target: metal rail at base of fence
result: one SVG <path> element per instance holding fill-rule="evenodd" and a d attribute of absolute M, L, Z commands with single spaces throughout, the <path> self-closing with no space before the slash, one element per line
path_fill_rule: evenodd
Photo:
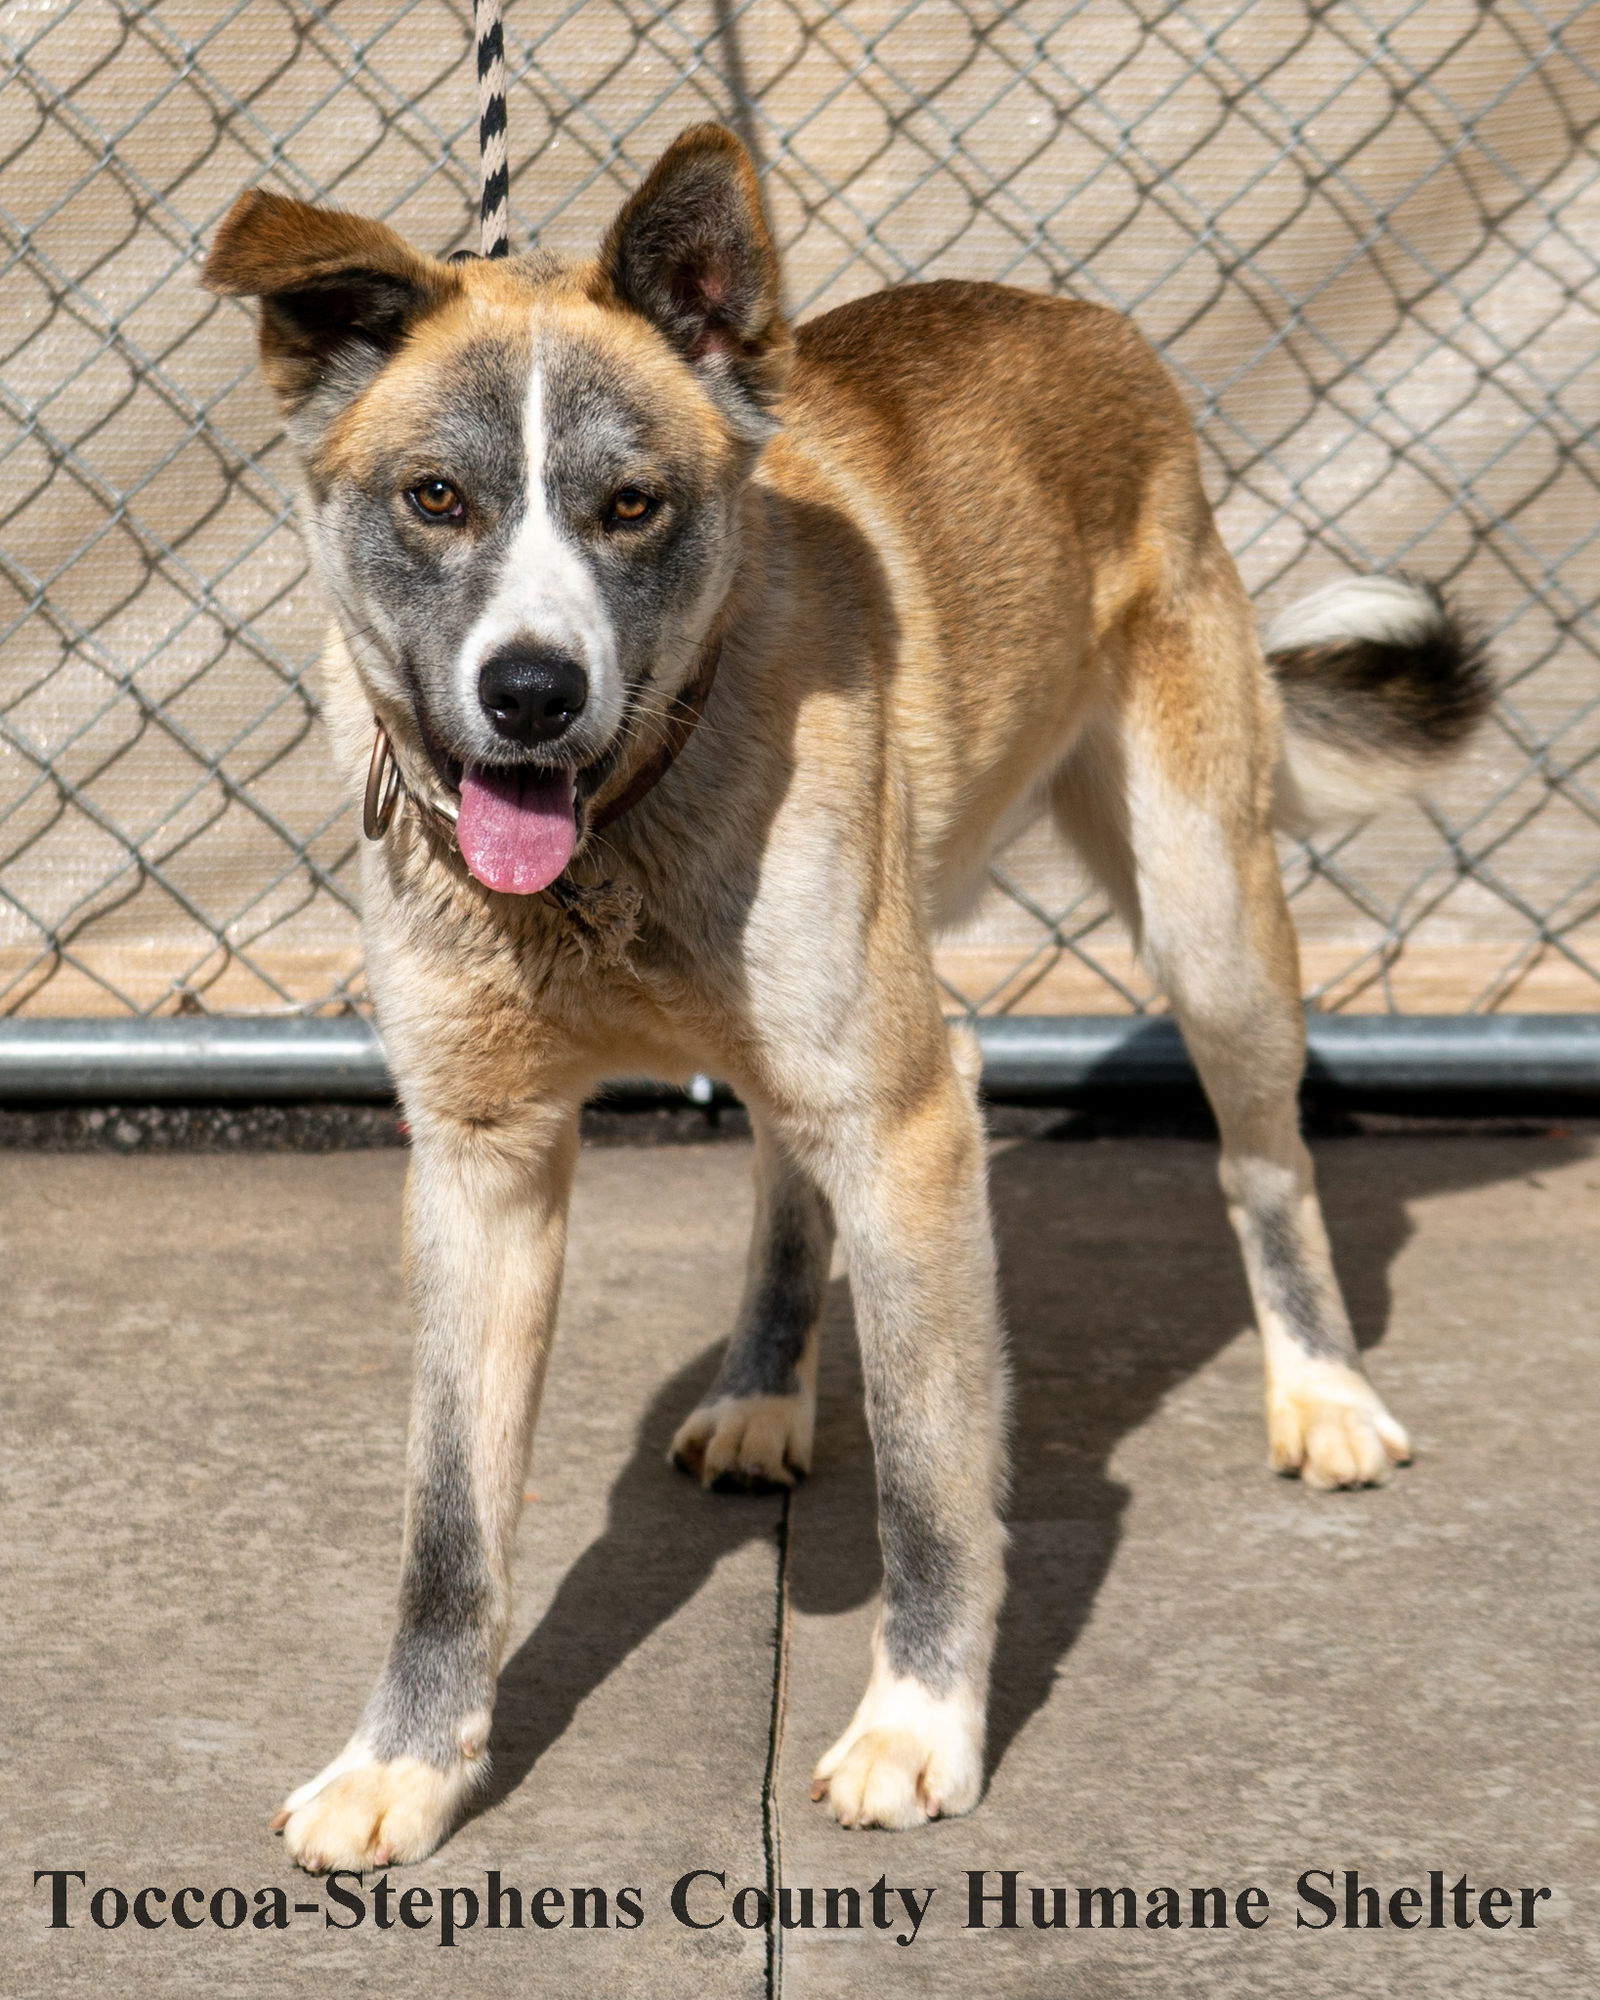
<path fill-rule="evenodd" d="M 160 1102 L 384 1101 L 393 1091 L 378 1031 L 364 1017 L 292 1018 L 186 1016 L 160 1019 L 22 1019 L 0 1022 L 0 1105 Z M 1600 1014 L 1527 1014 L 1484 1016 L 1308 1016 L 1307 1084 L 1317 1093 L 1344 1098 L 1546 1100 L 1600 1103 Z M 1159 1017 L 990 1017 L 973 1023 L 982 1050 L 984 1091 L 998 1102 L 1068 1103 L 1082 1098 L 1192 1089 L 1197 1081 L 1174 1022 Z M 612 1099 L 677 1097 L 677 1087 L 633 1078 L 607 1091 Z"/>

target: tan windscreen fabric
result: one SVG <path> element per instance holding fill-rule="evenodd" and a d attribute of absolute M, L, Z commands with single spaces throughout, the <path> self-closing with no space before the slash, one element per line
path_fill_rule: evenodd
<path fill-rule="evenodd" d="M 1594 352 L 1600 315 L 1600 184 L 1590 135 L 1600 112 L 1600 15 L 1457 0 L 1401 5 L 1011 5 L 599 0 L 563 8 L 507 0 L 513 212 L 517 236 L 582 250 L 666 139 L 702 116 L 730 118 L 761 158 L 797 313 L 922 274 L 991 277 L 1079 293 L 1132 311 L 1189 392 L 1226 534 L 1266 612 L 1350 569 L 1404 567 L 1445 581 L 1495 629 L 1505 696 L 1476 753 L 1425 810 L 1408 808 L 1315 852 L 1285 847 L 1311 992 L 1322 1006 L 1592 1008 L 1600 996 L 1600 799 Z M 195 289 L 197 251 L 237 190 L 256 181 L 389 217 L 434 250 L 468 243 L 475 200 L 475 121 L 466 5 L 0 0 L 0 29 L 19 60 L 0 100 L 0 361 L 6 397 L 0 524 L 0 1010 L 53 1013 L 342 1005 L 362 993 L 352 885 L 356 821 L 332 788 L 308 673 L 323 616 L 292 520 L 292 467 L 253 365 L 248 313 Z M 954 997 L 992 1009 L 1116 1011 L 1150 997 L 1124 941 L 1066 860 L 1038 833 L 1004 858 L 995 888 L 940 961 Z"/>

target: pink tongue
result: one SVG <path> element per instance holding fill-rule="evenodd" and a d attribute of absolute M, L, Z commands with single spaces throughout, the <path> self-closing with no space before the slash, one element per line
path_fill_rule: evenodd
<path fill-rule="evenodd" d="M 576 842 L 572 770 L 499 769 L 469 766 L 462 777 L 457 835 L 459 847 L 473 876 L 485 886 L 506 893 L 530 895 L 547 888 L 567 867 Z"/>

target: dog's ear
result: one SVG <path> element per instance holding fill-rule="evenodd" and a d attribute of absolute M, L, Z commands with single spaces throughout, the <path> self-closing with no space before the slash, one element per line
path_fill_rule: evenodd
<path fill-rule="evenodd" d="M 254 189 L 240 196 L 222 223 L 202 270 L 201 283 L 220 295 L 258 297 L 262 305 L 261 345 L 264 371 L 286 407 L 295 411 L 337 369 L 352 389 L 394 350 L 412 322 L 461 286 L 454 268 L 415 251 L 385 224 Z"/>
<path fill-rule="evenodd" d="M 715 390 L 730 387 L 756 418 L 759 435 L 771 428 L 759 419 L 782 389 L 791 341 L 780 311 L 778 261 L 762 206 L 758 180 L 748 153 L 731 130 L 705 123 L 680 133 L 618 215 L 601 246 L 600 269 L 616 300 L 653 323 Z"/>

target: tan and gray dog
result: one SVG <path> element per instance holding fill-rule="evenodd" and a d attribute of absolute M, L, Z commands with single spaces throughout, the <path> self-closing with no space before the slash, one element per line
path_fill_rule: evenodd
<path fill-rule="evenodd" d="M 684 132 L 621 211 L 595 260 L 435 261 L 380 224 L 258 192 L 240 198 L 209 255 L 208 285 L 261 300 L 263 362 L 304 465 L 310 540 L 339 621 L 326 666 L 337 755 L 358 792 L 369 770 L 364 932 L 380 1020 L 414 1139 L 406 1217 L 417 1348 L 400 1623 L 350 1744 L 278 1816 L 304 1867 L 360 1869 L 428 1854 L 482 1778 L 508 1606 L 508 1559 L 557 1305 L 580 1104 L 608 1075 L 717 1073 L 749 1104 L 758 1139 L 758 1219 L 745 1298 L 716 1386 L 678 1432 L 674 1456 L 708 1481 L 789 1482 L 811 1456 L 817 1323 L 836 1227 L 848 1256 L 877 1471 L 885 1584 L 867 1692 L 813 1783 L 843 1824 L 900 1827 L 972 1807 L 983 1783 L 986 1687 L 1002 1580 L 1005 1399 L 982 1131 L 971 1071 L 943 1022 L 929 939 L 969 902 L 994 851 L 1046 810 L 1105 884 L 1174 1005 L 1222 1127 L 1222 1176 L 1264 1339 L 1271 1463 L 1322 1488 L 1378 1481 L 1408 1443 L 1358 1365 L 1296 1119 L 1303 1039 L 1296 955 L 1271 830 L 1361 814 L 1421 781 L 1470 729 L 1486 698 L 1481 664 L 1433 592 L 1382 578 L 1339 584 L 1290 611 L 1263 653 L 1243 587 L 1213 525 L 1182 400 L 1138 334 L 1106 309 L 980 283 L 910 285 L 844 306 L 790 334 L 752 165 L 725 129 Z"/>

